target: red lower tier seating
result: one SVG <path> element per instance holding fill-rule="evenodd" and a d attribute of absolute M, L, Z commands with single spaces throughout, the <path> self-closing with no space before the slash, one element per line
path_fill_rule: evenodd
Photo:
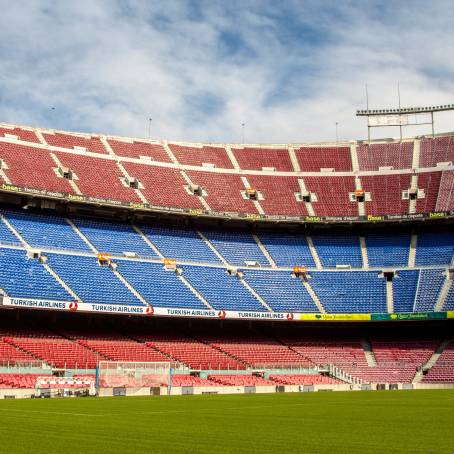
<path fill-rule="evenodd" d="M 174 337 L 164 336 L 147 343 L 151 347 L 155 348 L 174 358 L 178 361 L 187 365 L 193 369 L 218 370 L 238 370 L 245 369 L 245 364 L 218 350 L 210 346 L 186 337 Z"/>
<path fill-rule="evenodd" d="M 344 367 L 343 370 L 351 375 L 360 379 L 366 383 L 411 383 L 416 374 L 418 365 L 416 364 L 406 364 L 408 365 L 394 366 L 378 365 L 374 367 L 361 366 L 353 367 Z"/>
<path fill-rule="evenodd" d="M 25 363 L 32 361 L 36 361 L 36 358 L 29 354 L 6 342 L 5 343 L 2 338 L 0 341 L 0 365 L 5 364 Z"/>
<path fill-rule="evenodd" d="M 169 144 L 169 147 L 180 164 L 186 165 L 201 166 L 204 164 L 214 164 L 216 168 L 233 168 L 233 166 L 224 147 L 220 147 L 206 146 L 198 147 L 173 144 Z"/>
<path fill-rule="evenodd" d="M 31 389 L 35 388 L 37 378 L 43 376 L 43 374 L 0 374 L 0 389 L 11 389 L 16 388 L 23 389 Z"/>
<path fill-rule="evenodd" d="M 87 149 L 87 151 L 95 153 L 107 154 L 107 151 L 102 143 L 98 137 L 81 136 L 77 136 L 72 134 L 53 133 L 43 133 L 43 136 L 48 144 L 54 146 L 64 148 L 72 149 L 76 146 L 77 147 L 83 147 Z"/>
<path fill-rule="evenodd" d="M 396 175 L 362 176 L 361 181 L 363 190 L 370 193 L 371 197 L 371 201 L 366 201 L 365 204 L 367 214 L 377 215 L 385 213 L 390 214 L 404 214 L 409 212 L 409 200 L 402 199 L 402 192 L 408 190 L 411 184 L 411 176 L 407 174 Z"/>
<path fill-rule="evenodd" d="M 158 362 L 159 361 L 169 361 L 169 358 L 163 354 L 145 345 L 134 341 L 114 340 L 79 340 L 78 343 L 83 346 L 98 353 L 102 356 L 109 360 L 118 361 Z"/>
<path fill-rule="evenodd" d="M 422 381 L 424 383 L 454 383 L 454 342 L 451 342 L 444 350 L 433 367 L 427 372 Z"/>
<path fill-rule="evenodd" d="M 424 190 L 425 198 L 418 198 L 416 204 L 416 212 L 430 212 L 435 210 L 437 202 L 439 191 L 441 177 L 442 173 L 440 172 L 426 172 L 418 174 L 418 188 Z"/>
<path fill-rule="evenodd" d="M 418 341 L 396 340 L 395 339 L 390 341 L 376 340 L 371 340 L 371 343 L 373 351 L 377 364 L 390 364 L 394 363 L 417 364 L 421 365 L 428 361 L 437 347 L 439 343 L 435 341 Z"/>
<path fill-rule="evenodd" d="M 172 375 L 172 386 L 186 386 L 190 387 L 199 386 L 214 386 L 217 384 L 212 381 L 198 377 L 187 375 Z"/>
<path fill-rule="evenodd" d="M 436 206 L 436 211 L 441 211 L 454 210 L 454 171 L 445 171 L 442 173 L 438 195 Z"/>
<path fill-rule="evenodd" d="M 193 183 L 202 187 L 207 191 L 207 195 L 205 199 L 212 210 L 222 212 L 230 212 L 251 213 L 256 214 L 258 213 L 252 201 L 243 198 L 240 191 L 244 191 L 245 187 L 239 175 L 215 173 L 216 172 L 202 172 L 188 171 L 187 173 Z"/>
<path fill-rule="evenodd" d="M 307 191 L 315 194 L 318 201 L 313 201 L 312 205 L 317 216 L 358 216 L 358 207 L 357 203 L 350 200 L 349 193 L 354 193 L 355 189 L 354 177 L 350 176 L 340 177 L 329 176 L 325 177 L 311 176 L 303 177 Z"/>
<path fill-rule="evenodd" d="M 271 381 L 262 377 L 255 376 L 249 375 L 238 374 L 232 375 L 223 375 L 212 375 L 208 376 L 209 380 L 215 383 L 226 386 L 273 386 L 276 384 Z"/>
<path fill-rule="evenodd" d="M 164 162 L 171 162 L 169 157 L 161 144 L 137 141 L 129 141 L 127 142 L 113 139 L 109 139 L 108 142 L 116 155 L 122 157 L 128 157 L 135 158 L 146 157 L 153 161 Z"/>
<path fill-rule="evenodd" d="M 314 364 L 322 366 L 333 364 L 341 368 L 348 366 L 367 366 L 367 363 L 363 348 L 359 342 L 340 341 L 320 340 L 303 340 L 283 338 L 283 341 L 302 356 L 308 359 Z"/>
<path fill-rule="evenodd" d="M 321 169 L 335 169 L 335 171 L 352 171 L 352 165 L 351 161 L 350 148 L 346 147 L 303 147 L 294 150 L 302 172 L 320 172 Z"/>
<path fill-rule="evenodd" d="M 261 176 L 256 175 L 247 177 L 251 186 L 261 192 L 264 198 L 259 203 L 267 215 L 305 216 L 309 214 L 308 213 L 304 202 L 298 202 L 294 194 L 302 192 L 298 183 L 298 178 L 278 176 Z"/>
<path fill-rule="evenodd" d="M 35 143 L 39 143 L 38 137 L 36 135 L 34 131 L 20 128 L 11 128 L 0 127 L 0 137 L 4 137 L 6 135 L 12 135 L 16 136 L 22 141 Z"/>
<path fill-rule="evenodd" d="M 82 193 L 86 196 L 106 198 L 128 202 L 142 202 L 132 188 L 125 187 L 120 180 L 123 176 L 115 161 L 108 159 L 102 159 L 67 153 L 62 152 L 58 152 L 57 155 L 63 166 L 68 168 L 76 173 L 78 179 L 76 183 Z"/>
<path fill-rule="evenodd" d="M 439 137 L 431 139 L 425 139 L 421 141 L 421 146 L 420 167 L 436 167 L 438 163 L 449 162 L 454 163 L 454 136 L 448 136 L 446 137 Z"/>
<path fill-rule="evenodd" d="M 178 169 L 156 167 L 147 165 L 130 163 L 124 162 L 123 165 L 131 177 L 136 178 L 142 183 L 144 187 L 141 191 L 151 205 L 166 207 L 173 207 L 191 209 L 203 209 L 203 206 L 197 196 L 188 193 L 184 188 L 188 183 L 183 177 Z"/>
<path fill-rule="evenodd" d="M 104 360 L 105 358 L 82 346 L 75 342 L 62 338 L 38 338 L 16 337 L 5 337 L 4 341 L 14 346 L 31 354 L 37 360 L 42 360 L 51 365 L 57 368 L 95 368 L 99 359 Z"/>
<path fill-rule="evenodd" d="M 280 367 L 291 366 L 299 366 L 310 365 L 309 361 L 287 347 L 264 338 L 251 340 L 230 338 L 220 340 L 210 339 L 213 346 L 233 356 L 243 362 L 253 367 L 259 368 L 263 368 L 276 366 Z"/>
<path fill-rule="evenodd" d="M 75 193 L 66 179 L 57 177 L 53 169 L 58 167 L 51 157 L 48 150 L 10 143 L 0 143 L 0 158 L 9 167 L 3 170 L 11 181 L 12 184 L 23 187 L 66 193 Z"/>
<path fill-rule="evenodd" d="M 412 168 L 413 148 L 413 142 L 405 142 L 403 143 L 389 143 L 365 145 L 361 145 L 357 148 L 357 152 L 359 167 L 360 171 L 366 171 L 379 170 L 380 167 L 392 167 L 395 169 L 408 169 Z"/>
<path fill-rule="evenodd" d="M 293 168 L 289 153 L 287 148 L 278 149 L 265 147 L 261 148 L 254 148 L 250 147 L 240 148 L 232 148 L 232 151 L 241 169 L 246 170 L 261 170 L 265 167 L 273 168 L 277 171 L 293 171 Z"/>
<path fill-rule="evenodd" d="M 344 384 L 346 383 L 332 377 L 315 374 L 295 375 L 290 375 L 280 374 L 278 375 L 270 375 L 269 379 L 276 383 L 286 385 L 307 385 Z"/>

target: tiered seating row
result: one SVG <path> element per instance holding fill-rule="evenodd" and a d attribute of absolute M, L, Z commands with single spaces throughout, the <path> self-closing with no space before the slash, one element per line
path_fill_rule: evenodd
<path fill-rule="evenodd" d="M 358 216 L 358 204 L 350 199 L 355 190 L 354 175 L 320 173 L 320 169 L 332 168 L 337 172 L 353 172 L 349 147 L 302 147 L 294 151 L 302 172 L 311 172 L 312 176 L 276 175 L 271 172 L 255 175 L 246 173 L 272 167 L 279 171 L 294 172 L 288 148 L 231 148 L 242 169 L 233 173 L 225 173 L 227 169 L 233 171 L 233 165 L 224 147 L 208 146 L 200 147 L 170 144 L 170 148 L 180 164 L 200 167 L 187 172 L 193 184 L 201 186 L 207 195 L 202 195 L 212 211 L 229 213 L 258 214 L 258 208 L 240 193 L 246 189 L 241 177 L 246 177 L 250 186 L 261 193 L 261 207 L 267 215 L 306 216 L 310 214 L 306 205 L 301 199 L 301 181 L 312 195 L 311 206 L 316 216 Z M 124 176 L 113 156 L 109 155 L 99 137 L 85 137 L 62 133 L 45 133 L 44 137 L 50 145 L 69 150 L 65 152 L 60 150 L 52 152 L 62 165 L 75 173 L 75 183 L 84 196 L 119 201 L 126 203 L 142 203 L 141 199 L 134 189 L 124 184 Z M 120 159 L 145 157 L 141 163 L 127 161 L 122 163 L 129 176 L 140 180 L 142 193 L 152 206 L 188 209 L 206 209 L 197 196 L 190 194 L 187 188 L 188 182 L 178 167 L 156 166 L 156 162 L 172 164 L 162 144 L 142 142 L 125 142 L 111 138 L 109 143 Z M 362 145 L 358 147 L 359 171 L 376 171 L 381 167 L 391 167 L 408 172 L 399 174 L 359 175 L 364 190 L 370 194 L 371 200 L 365 203 L 366 214 L 376 215 L 391 214 L 405 214 L 409 212 L 409 201 L 403 198 L 403 191 L 410 189 L 412 153 L 412 142 L 401 143 Z M 7 164 L 2 170 L 10 182 L 17 186 L 75 195 L 76 190 L 65 179 L 58 176 L 56 170 L 58 166 L 47 148 L 38 147 L 33 130 L 11 129 L 35 146 L 28 146 L 21 142 L 0 142 L 0 158 Z M 454 206 L 452 195 L 453 171 L 440 167 L 440 171 L 418 172 L 418 188 L 424 191 L 424 197 L 417 199 L 416 211 L 451 210 Z M 422 141 L 421 167 L 433 167 L 439 162 L 452 162 L 454 153 L 452 136 Z M 213 164 L 221 170 L 205 171 L 202 164 Z M 83 147 L 96 155 L 88 154 L 73 147 Z M 0 133 L 8 130 L 0 127 Z"/>

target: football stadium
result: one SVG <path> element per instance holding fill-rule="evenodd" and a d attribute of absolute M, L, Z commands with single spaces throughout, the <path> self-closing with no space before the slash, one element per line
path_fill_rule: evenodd
<path fill-rule="evenodd" d="M 390 105 L 386 88 L 379 88 L 382 99 L 370 107 L 368 84 L 365 106 L 348 111 L 348 121 L 358 125 L 339 135 L 338 111 L 328 110 L 321 115 L 335 126 L 335 133 L 316 139 L 284 140 L 267 127 L 250 132 L 240 117 L 241 140 L 226 126 L 227 139 L 195 141 L 192 131 L 205 131 L 176 114 L 174 138 L 153 134 L 156 118 L 146 118 L 146 138 L 133 126 L 129 132 L 111 116 L 101 119 L 83 110 L 109 109 L 106 94 L 78 93 L 77 106 L 57 102 L 43 114 L 35 111 L 31 93 L 12 102 L 13 85 L 6 85 L 0 130 L 0 452 L 107 452 L 398 452 L 454 452 L 454 105 L 454 87 L 432 92 L 435 105 L 415 92 L 403 104 L 399 82 L 396 102 Z M 165 36 L 172 16 L 183 27 L 182 2 L 161 10 L 159 25 L 146 25 Z M 197 105 L 187 100 L 196 118 L 206 121 L 206 137 L 224 137 L 208 119 L 216 115 L 208 103 Z M 145 5 L 128 3 L 119 16 L 127 22 Z M 95 11 L 70 10 L 82 31 L 84 23 L 76 14 L 96 15 Z M 68 13 L 42 9 L 56 22 Z M 185 19 L 198 27 L 192 8 Z M 251 6 L 249 12 L 263 19 L 267 15 Z M 260 109 L 265 117 L 270 111 L 266 101 Z M 342 138 L 350 131 L 363 139 Z M 226 44 L 242 46 L 229 35 Z M 5 63 L 14 61 L 5 50 Z M 290 107 L 281 120 L 293 115 Z M 124 100 L 124 110 L 135 109 Z"/>

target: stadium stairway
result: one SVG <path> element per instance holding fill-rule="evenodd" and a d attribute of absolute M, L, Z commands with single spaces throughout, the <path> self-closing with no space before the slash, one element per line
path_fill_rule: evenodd
<path fill-rule="evenodd" d="M 369 367 L 373 367 L 377 366 L 377 362 L 370 343 L 367 339 L 361 339 L 361 344 L 363 348 L 367 363 Z"/>
<path fill-rule="evenodd" d="M 274 260 L 266 248 L 263 244 L 260 239 L 256 234 L 252 234 L 252 238 L 253 237 L 264 256 L 266 257 L 272 268 L 277 268 L 276 262 Z"/>
<path fill-rule="evenodd" d="M 429 359 L 421 368 L 416 374 L 412 382 L 414 384 L 419 383 L 423 380 L 425 373 L 426 373 L 435 366 L 438 360 L 446 348 L 450 344 L 450 340 L 445 340 L 441 342 L 441 343 L 434 352 Z"/>
<path fill-rule="evenodd" d="M 436 312 L 443 311 L 448 295 L 450 292 L 453 283 L 453 279 L 446 279 L 442 288 L 439 294 L 437 302 L 434 308 L 435 313 Z"/>
<path fill-rule="evenodd" d="M 416 260 L 417 240 L 418 239 L 417 234 L 412 234 L 411 239 L 409 255 L 408 260 L 408 267 L 415 267 Z"/>

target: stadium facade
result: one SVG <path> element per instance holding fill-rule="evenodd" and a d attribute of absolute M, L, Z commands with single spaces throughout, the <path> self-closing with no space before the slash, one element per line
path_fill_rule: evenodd
<path fill-rule="evenodd" d="M 275 145 L 195 144 L 81 134 L 2 124 L 0 128 L 0 283 L 2 318 L 0 353 L 0 395 L 29 394 L 38 382 L 47 389 L 91 388 L 100 362 L 172 363 L 173 376 L 164 389 L 176 392 L 236 392 L 393 387 L 454 386 L 454 345 L 452 341 L 454 252 L 454 136 L 449 134 L 387 141 Z M 106 394 L 125 387 L 156 389 L 135 376 L 114 386 L 104 386 Z M 96 377 L 98 389 L 104 380 Z"/>

